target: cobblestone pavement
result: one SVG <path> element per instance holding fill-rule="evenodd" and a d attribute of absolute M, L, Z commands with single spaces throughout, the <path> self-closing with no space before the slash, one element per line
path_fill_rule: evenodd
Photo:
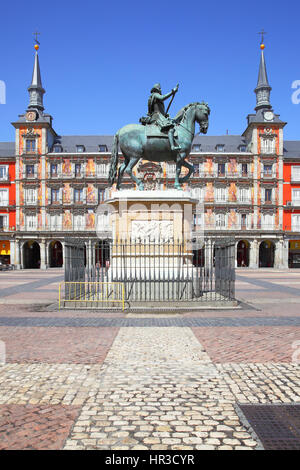
<path fill-rule="evenodd" d="M 257 438 L 239 417 L 235 403 L 300 403 L 300 366 L 297 362 L 297 343 L 300 350 L 299 299 L 300 273 L 289 271 L 254 271 L 238 270 L 237 295 L 252 306 L 239 310 L 203 311 L 172 315 L 112 314 L 97 312 L 48 311 L 38 307 L 37 297 L 41 294 L 34 291 L 32 296 L 35 306 L 14 304 L 0 305 L 0 340 L 6 345 L 6 363 L 0 366 L 0 449 L 153 449 L 191 450 L 212 449 L 255 449 L 260 447 Z M 10 296 L 10 301 L 21 296 L 19 292 Z M 55 286 L 57 272 L 50 275 Z M 46 285 L 46 276 L 36 290 Z M 38 279 L 31 274 L 30 282 L 35 283 Z"/>

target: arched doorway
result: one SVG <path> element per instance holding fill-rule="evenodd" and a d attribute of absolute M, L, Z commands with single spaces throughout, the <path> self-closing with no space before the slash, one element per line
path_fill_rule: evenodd
<path fill-rule="evenodd" d="M 26 269 L 39 269 L 40 267 L 40 248 L 39 244 L 35 241 L 34 240 L 30 240 L 30 241 L 25 242 L 23 246 L 23 268 Z"/>
<path fill-rule="evenodd" d="M 259 267 L 274 267 L 274 260 L 275 246 L 273 242 L 269 240 L 264 240 L 266 241 L 261 242 L 259 249 Z"/>
<path fill-rule="evenodd" d="M 62 267 L 63 263 L 63 250 L 61 242 L 56 240 L 54 240 L 50 242 L 49 247 L 49 267 Z"/>
<path fill-rule="evenodd" d="M 248 267 L 249 265 L 249 257 L 250 245 L 248 241 L 246 240 L 240 240 L 237 245 L 237 266 L 240 267 Z"/>

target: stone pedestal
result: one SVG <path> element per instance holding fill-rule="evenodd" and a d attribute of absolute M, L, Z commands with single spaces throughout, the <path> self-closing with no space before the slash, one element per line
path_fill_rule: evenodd
<path fill-rule="evenodd" d="M 192 198 L 189 192 L 176 190 L 156 191 L 123 190 L 112 193 L 111 198 L 105 201 L 108 205 L 110 209 L 110 221 L 113 231 L 113 237 L 114 241 L 123 240 L 159 240 L 170 241 L 172 240 L 181 241 L 190 239 L 193 228 L 193 212 L 198 201 Z"/>
<path fill-rule="evenodd" d="M 190 193 L 176 190 L 162 191 L 144 191 L 126 190 L 124 191 L 116 191 L 109 200 L 105 201 L 109 208 L 113 237 L 111 257 L 111 263 L 109 271 L 110 280 L 124 282 L 127 290 L 132 288 L 132 292 L 136 291 L 136 297 L 147 297 L 148 290 L 152 288 L 151 297 L 160 300 L 161 293 L 168 298 L 174 296 L 174 281 L 192 284 L 192 279 L 196 278 L 193 265 L 193 253 L 191 239 L 193 228 L 193 212 L 198 201 L 192 198 Z"/>

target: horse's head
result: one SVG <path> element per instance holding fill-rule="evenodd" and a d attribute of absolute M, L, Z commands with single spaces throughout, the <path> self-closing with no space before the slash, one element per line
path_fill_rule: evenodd
<path fill-rule="evenodd" d="M 210 109 L 207 103 L 201 102 L 203 103 L 197 103 L 196 105 L 196 109 L 195 120 L 199 123 L 200 127 L 200 132 L 204 134 L 208 133 L 207 132 L 209 121 L 208 117 L 210 113 Z"/>

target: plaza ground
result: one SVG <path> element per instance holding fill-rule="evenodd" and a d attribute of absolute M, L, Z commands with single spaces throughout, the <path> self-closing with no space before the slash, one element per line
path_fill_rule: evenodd
<path fill-rule="evenodd" d="M 241 418 L 235 403 L 275 403 L 288 404 L 300 402 L 300 356 L 297 352 L 300 346 L 300 271 L 265 269 L 256 270 L 240 269 L 236 271 L 236 297 L 242 301 L 240 309 L 203 310 L 174 314 L 139 314 L 116 312 L 58 310 L 56 306 L 58 295 L 58 284 L 63 278 L 63 269 L 51 269 L 47 271 L 32 270 L 0 272 L 0 339 L 6 350 L 6 363 L 0 366 L 0 449 L 168 449 L 179 450 L 224 449 L 256 449 L 261 445 Z"/>

